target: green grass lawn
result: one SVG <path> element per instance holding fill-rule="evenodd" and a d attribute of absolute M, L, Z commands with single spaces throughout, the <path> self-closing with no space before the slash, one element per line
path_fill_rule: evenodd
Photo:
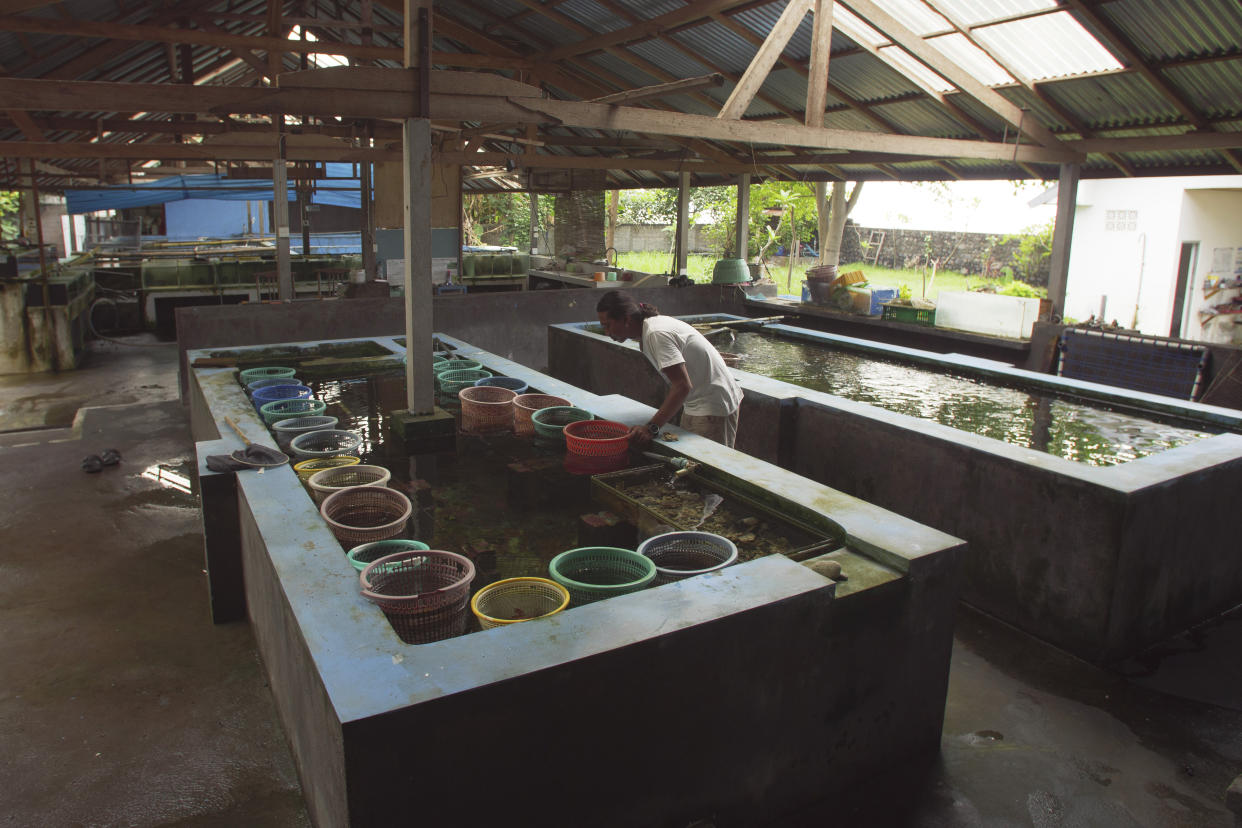
<path fill-rule="evenodd" d="M 868 284 L 873 287 L 899 289 L 904 285 L 909 287 L 911 297 L 935 300 L 940 292 L 963 292 L 978 288 L 989 282 L 979 276 L 969 276 L 953 270 L 939 270 L 928 287 L 923 279 L 931 279 L 930 269 L 926 276 L 919 271 L 884 268 L 858 262 L 839 265 L 838 272 L 862 270 L 867 277 Z M 646 273 L 669 273 L 673 257 L 665 253 L 653 251 L 619 253 L 618 266 Z M 768 264 L 767 273 L 778 286 L 780 293 L 799 296 L 807 268 L 815 265 L 814 260 L 804 260 L 794 266 L 790 278 L 788 264 Z M 697 283 L 711 283 L 713 269 L 717 259 L 709 256 L 692 254 L 687 257 L 688 276 Z M 1008 281 L 993 281 L 998 290 L 1003 290 Z"/>

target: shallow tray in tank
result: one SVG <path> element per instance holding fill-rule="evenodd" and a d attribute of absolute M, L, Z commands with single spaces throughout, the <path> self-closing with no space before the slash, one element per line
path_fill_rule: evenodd
<path fill-rule="evenodd" d="M 771 554 L 782 554 L 796 561 L 805 560 L 843 547 L 842 535 L 814 527 L 715 481 L 693 474 L 678 479 L 675 487 L 668 486 L 673 474 L 666 465 L 649 465 L 596 475 L 591 478 L 592 499 L 635 524 L 643 535 L 675 530 L 709 532 L 729 538 L 738 548 L 740 562 Z M 723 499 L 703 521 L 705 498 L 714 494 Z"/>

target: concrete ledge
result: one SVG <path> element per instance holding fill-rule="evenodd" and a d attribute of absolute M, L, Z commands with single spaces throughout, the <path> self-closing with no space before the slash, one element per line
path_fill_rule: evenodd
<path fill-rule="evenodd" d="M 546 805 L 548 779 L 557 780 L 561 812 L 598 825 L 677 825 L 712 816 L 748 825 L 838 791 L 904 757 L 932 757 L 940 741 L 962 542 L 688 433 L 677 449 L 706 462 L 721 463 L 825 520 L 851 526 L 890 574 L 835 600 L 838 584 L 782 557 L 768 557 L 705 576 L 567 611 L 552 618 L 418 646 L 402 644 L 380 612 L 359 595 L 356 574 L 289 466 L 237 478 L 247 606 L 281 716 L 288 729 L 313 818 L 320 825 L 388 825 L 415 813 L 434 822 L 461 821 L 463 807 L 459 796 L 428 797 L 427 790 L 454 792 L 464 767 L 478 766 L 497 747 L 540 745 L 531 761 L 504 752 L 505 772 L 488 777 L 488 795 L 469 802 L 471 822 L 537 812 Z M 592 394 L 475 349 L 469 353 L 488 367 L 517 375 L 610 419 L 638 422 L 650 409 L 625 397 Z M 255 416 L 230 374 L 199 369 L 192 377 L 202 418 Z"/>

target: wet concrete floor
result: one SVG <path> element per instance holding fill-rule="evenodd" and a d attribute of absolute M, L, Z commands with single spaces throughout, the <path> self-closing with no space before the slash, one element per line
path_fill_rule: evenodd
<path fill-rule="evenodd" d="M 184 411 L 176 400 L 175 349 L 106 347 L 86 370 L 52 377 L 3 378 L 0 393 L 0 615 L 0 826 L 306 826 L 309 822 L 295 771 L 248 625 L 212 625 L 202 567 L 201 530 L 191 472 L 193 452 Z M 1218 620 L 1109 671 L 1088 665 L 964 607 L 959 614 L 941 752 L 932 762 L 895 766 L 855 794 L 790 814 L 775 808 L 771 825 L 1039 826 L 1233 826 L 1223 800 L 1227 785 L 1242 769 L 1242 614 Z M 54 382 L 62 399 L 107 406 L 85 410 L 74 430 L 30 426 L 14 405 Z M 79 470 L 83 455 L 118 448 L 124 460 L 94 475 Z M 143 402 L 115 405 L 140 391 Z"/>

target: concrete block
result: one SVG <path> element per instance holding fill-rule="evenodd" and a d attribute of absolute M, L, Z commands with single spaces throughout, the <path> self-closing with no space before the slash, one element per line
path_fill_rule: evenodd
<path fill-rule="evenodd" d="M 393 434 L 404 441 L 406 451 L 412 454 L 420 454 L 454 450 L 456 441 L 456 423 L 454 415 L 437 406 L 431 414 L 415 414 L 407 410 L 393 411 L 390 422 Z"/>

